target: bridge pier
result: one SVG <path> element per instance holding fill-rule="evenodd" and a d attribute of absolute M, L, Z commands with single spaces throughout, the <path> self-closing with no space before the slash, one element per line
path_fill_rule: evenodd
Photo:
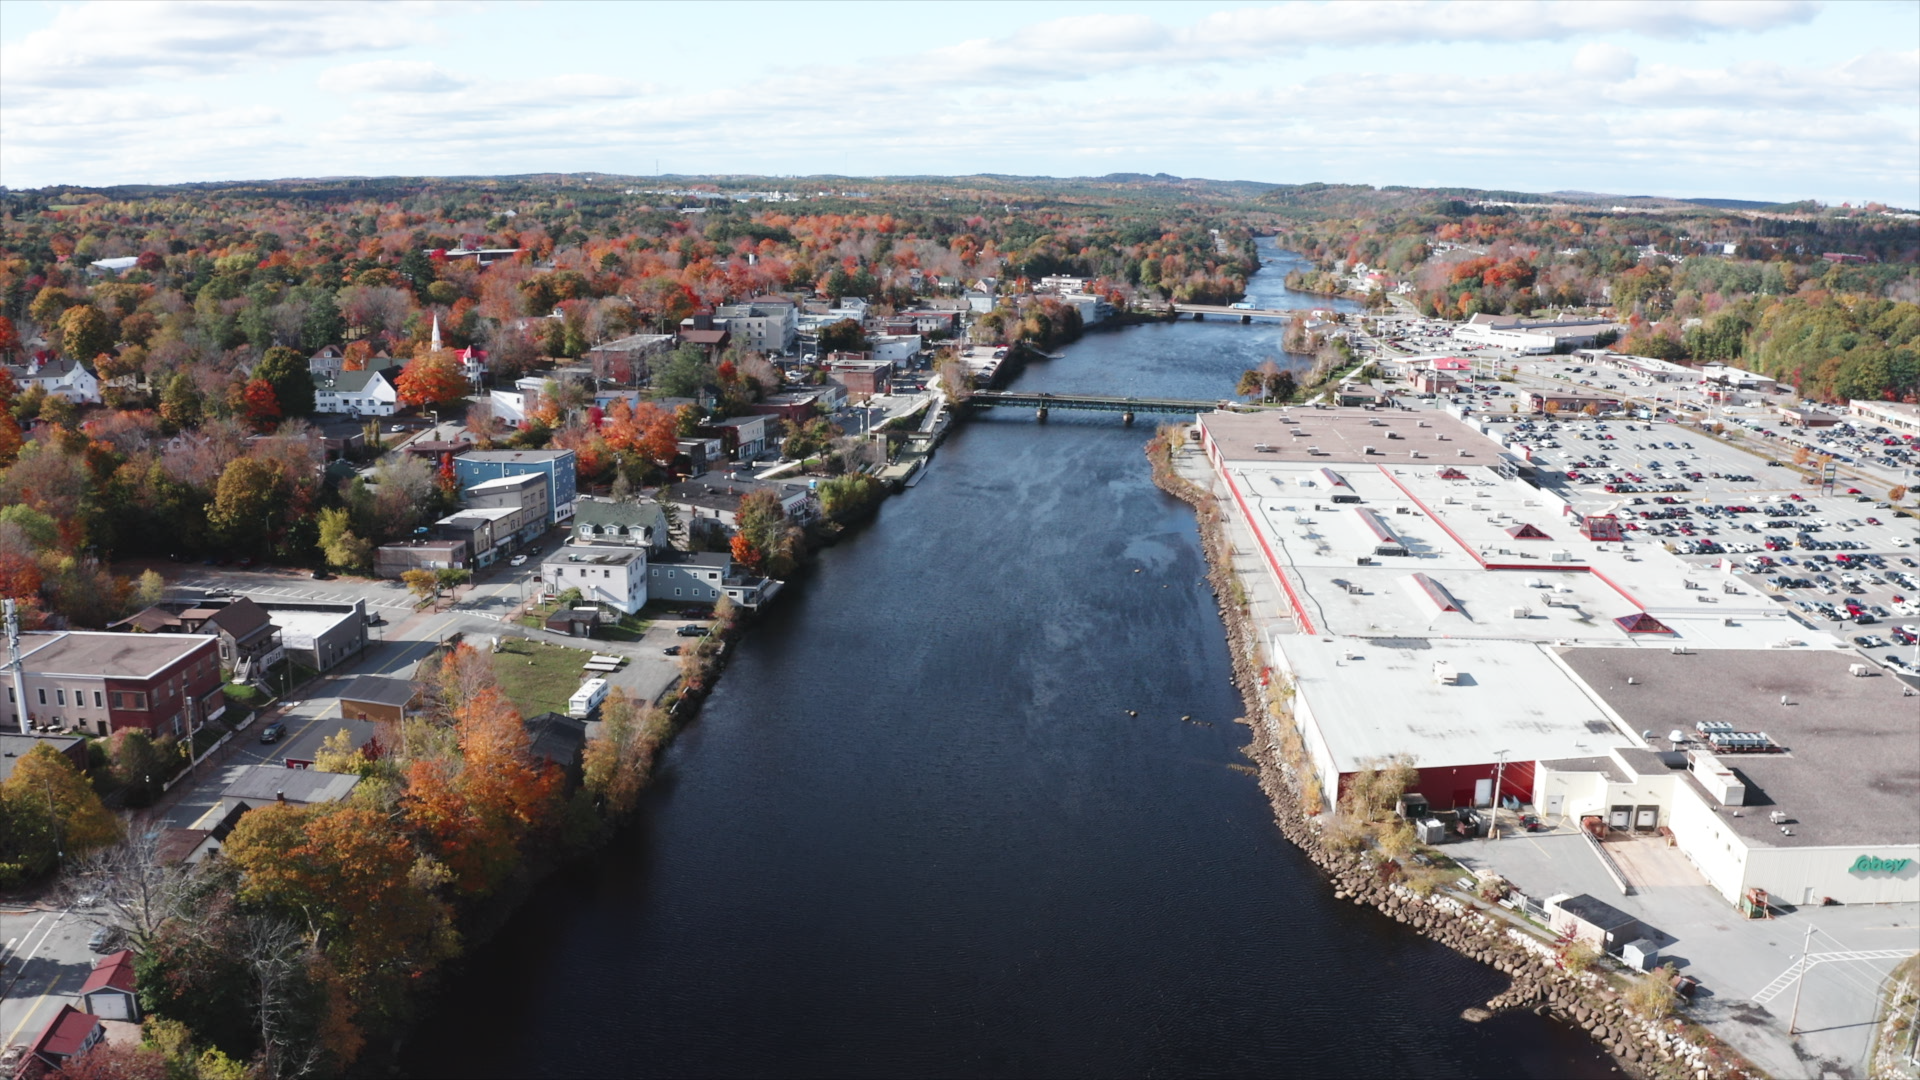
<path fill-rule="evenodd" d="M 1204 321 L 1205 317 L 1204 312 L 1197 311 L 1193 313 L 1193 321 Z"/>
<path fill-rule="evenodd" d="M 1240 319 L 1241 324 L 1245 325 L 1252 323 L 1252 316 L 1248 315 L 1243 315 Z"/>
<path fill-rule="evenodd" d="M 1129 411 L 1123 413 L 1123 425 L 1130 426 L 1133 424 L 1135 417 L 1133 412 Z"/>
<path fill-rule="evenodd" d="M 1048 418 L 1048 409 L 1043 406 L 1036 409 L 1036 419 L 1041 422 L 1045 422 Z"/>

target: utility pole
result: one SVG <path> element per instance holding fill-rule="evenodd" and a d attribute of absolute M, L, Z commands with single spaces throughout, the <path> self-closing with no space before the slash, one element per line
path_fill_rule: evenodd
<path fill-rule="evenodd" d="M 1497 752 L 1498 756 L 1493 794 L 1492 821 L 1490 839 L 1498 839 L 1500 834 L 1499 829 L 1499 812 L 1501 804 L 1501 785 L 1503 780 L 1504 764 L 1508 751 L 1504 749 Z"/>
<path fill-rule="evenodd" d="M 28 705 L 21 658 L 19 650 L 19 633 L 18 618 L 14 600 L 8 597 L 4 602 L 4 625 L 7 638 L 9 665 L 13 693 L 18 711 L 19 730 L 21 734 L 29 733 Z"/>
<path fill-rule="evenodd" d="M 1801 958 L 1801 972 L 1797 981 L 1794 1005 L 1790 1019 L 1789 1036 L 1797 1035 L 1797 1017 L 1801 999 L 1801 994 L 1811 969 L 1810 956 L 1810 945 L 1811 935 L 1815 928 L 1809 922 L 1803 944 L 1803 950 Z"/>

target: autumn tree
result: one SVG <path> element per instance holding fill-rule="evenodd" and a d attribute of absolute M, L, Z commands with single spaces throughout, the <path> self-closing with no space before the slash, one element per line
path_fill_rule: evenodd
<path fill-rule="evenodd" d="M 81 304 L 66 309 L 59 318 L 57 328 L 62 352 L 70 358 L 89 360 L 112 347 L 114 343 L 113 326 L 106 316 L 90 304 Z"/>
<path fill-rule="evenodd" d="M 318 517 L 321 551 L 329 565 L 341 570 L 359 569 L 367 565 L 373 549 L 370 542 L 358 536 L 351 529 L 351 510 L 341 507 L 320 510 Z"/>
<path fill-rule="evenodd" d="M 1887 497 L 1889 502 L 1897 503 L 1905 499 L 1909 493 L 1909 489 L 1903 485 L 1897 485 L 1889 489 Z"/>
<path fill-rule="evenodd" d="M 281 514 L 280 527 L 286 526 L 284 479 L 279 463 L 252 457 L 239 457 L 230 462 L 220 475 L 213 500 L 207 510 L 208 519 L 217 536 L 233 547 L 245 550 L 258 550 L 272 534 L 275 513 Z"/>
<path fill-rule="evenodd" d="M 408 406 L 433 405 L 463 397 L 471 390 L 452 354 L 444 349 L 436 352 L 424 352 L 408 363 L 396 379 L 396 388 L 400 402 Z"/>
<path fill-rule="evenodd" d="M 314 413 L 315 389 L 307 359 L 296 350 L 282 346 L 275 346 L 267 350 L 253 372 L 254 378 L 264 380 L 271 386 L 275 400 L 282 414 L 288 416 L 306 416 Z"/>
<path fill-rule="evenodd" d="M 402 582 L 410 591 L 424 602 L 439 599 L 440 581 L 432 570 L 422 569 L 410 569 L 402 572 L 400 576 Z"/>
<path fill-rule="evenodd" d="M 118 823 L 83 776 L 67 758 L 42 741 L 16 760 L 12 773 L 0 787 L 0 887 L 13 887 L 49 873 L 63 857 L 75 856 L 117 841 L 120 831 Z"/>
<path fill-rule="evenodd" d="M 480 449 L 490 449 L 495 441 L 504 436 L 506 432 L 506 426 L 494 412 L 490 402 L 481 399 L 470 404 L 465 416 L 465 426 Z"/>
<path fill-rule="evenodd" d="M 373 1003 L 385 998 L 397 1006 L 396 994 L 450 953 L 447 910 L 414 875 L 416 852 L 385 812 L 352 805 L 331 804 L 304 808 L 283 804 L 254 809 L 239 821 L 221 855 L 241 872 L 241 899 L 318 931 L 319 945 L 347 985 Z"/>
<path fill-rule="evenodd" d="M 245 383 L 242 393 L 242 410 L 247 421 L 255 431 L 264 433 L 273 429 L 282 415 L 282 408 L 271 384 L 266 379 L 254 378 Z"/>
<path fill-rule="evenodd" d="M 456 889 L 470 895 L 483 895 L 495 889 L 521 863 L 523 842 L 551 827 L 557 819 L 561 777 L 557 769 L 532 756 L 523 721 L 497 686 L 485 686 L 454 710 L 459 752 L 457 758 L 417 759 L 409 766 L 407 792 L 402 804 L 405 821 L 419 838 L 451 872 Z"/>
<path fill-rule="evenodd" d="M 178 428 L 185 429 L 198 426 L 203 414 L 202 397 L 191 374 L 183 370 L 175 373 L 168 381 L 160 402 L 160 415 L 169 423 Z"/>

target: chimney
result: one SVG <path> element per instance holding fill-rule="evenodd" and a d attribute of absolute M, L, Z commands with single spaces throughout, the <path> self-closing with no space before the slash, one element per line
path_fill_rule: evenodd
<path fill-rule="evenodd" d="M 276 801 L 281 804 L 285 805 L 287 801 L 283 790 L 276 790 Z"/>

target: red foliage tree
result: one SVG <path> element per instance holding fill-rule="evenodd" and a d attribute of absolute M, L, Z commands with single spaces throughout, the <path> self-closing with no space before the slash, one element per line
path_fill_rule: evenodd
<path fill-rule="evenodd" d="M 265 432 L 275 427 L 282 414 L 281 406 L 271 384 L 264 379 L 254 378 L 247 383 L 243 392 L 243 409 L 247 421 L 256 431 Z"/>

